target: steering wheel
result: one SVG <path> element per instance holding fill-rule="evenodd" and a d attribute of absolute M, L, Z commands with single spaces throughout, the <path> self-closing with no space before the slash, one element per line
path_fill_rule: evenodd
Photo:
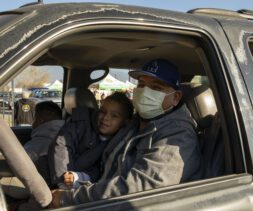
<path fill-rule="evenodd" d="M 42 177 L 38 172 L 34 164 L 18 140 L 13 132 L 10 128 L 4 121 L 5 120 L 0 119 L 0 149 L 14 175 L 18 177 L 33 196 L 38 203 L 43 207 L 48 206 L 52 200 L 52 195 L 50 190 L 46 183 Z M 8 175 L 8 171 L 0 176 Z"/>

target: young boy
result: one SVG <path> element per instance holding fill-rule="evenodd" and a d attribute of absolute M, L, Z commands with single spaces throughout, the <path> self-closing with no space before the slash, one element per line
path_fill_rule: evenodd
<path fill-rule="evenodd" d="M 105 98 L 98 113 L 93 110 L 85 108 L 78 108 L 73 111 L 72 116 L 72 121 L 65 125 L 58 137 L 55 144 L 52 148 L 50 155 L 53 155 L 50 172 L 52 177 L 52 182 L 62 188 L 77 188 L 81 181 L 90 181 L 94 182 L 98 180 L 101 175 L 101 156 L 107 144 L 121 128 L 125 126 L 132 117 L 133 113 L 133 107 L 131 102 L 124 93 L 115 92 L 115 93 Z"/>
<path fill-rule="evenodd" d="M 38 103 L 35 108 L 35 115 L 34 120 L 32 124 L 32 128 L 33 128 L 31 136 L 32 139 L 25 144 L 24 147 L 26 151 L 32 160 L 35 162 L 41 157 L 47 155 L 48 151 L 48 148 L 52 141 L 55 140 L 60 129 L 63 125 L 64 124 L 64 120 L 62 120 L 62 112 L 59 106 L 55 103 L 51 101 L 45 101 Z"/>

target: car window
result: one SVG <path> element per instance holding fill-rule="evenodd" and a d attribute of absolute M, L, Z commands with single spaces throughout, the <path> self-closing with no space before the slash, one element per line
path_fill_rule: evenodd
<path fill-rule="evenodd" d="M 181 103 L 186 105 L 190 112 L 196 123 L 196 130 L 204 156 L 203 160 L 206 164 L 203 179 L 214 178 L 227 174 L 238 173 L 242 173 L 242 169 L 235 166 L 229 154 L 224 154 L 224 148 L 230 153 L 230 145 L 223 145 L 236 136 L 230 138 L 223 114 L 227 112 L 224 108 L 224 103 L 219 91 L 224 89 L 220 88 L 222 84 L 216 84 L 214 79 L 220 71 L 221 66 L 216 57 L 217 53 L 211 52 L 211 50 L 215 51 L 213 45 L 201 38 L 202 35 L 195 36 L 186 32 L 188 31 L 178 33 L 176 30 L 171 32 L 154 32 L 152 27 L 151 31 L 128 30 L 123 32 L 114 29 L 95 32 L 75 34 L 75 36 L 67 37 L 58 42 L 61 43 L 50 49 L 48 55 L 56 59 L 55 62 L 60 62 L 64 66 L 71 66 L 68 70 L 68 83 L 69 88 L 81 86 L 88 87 L 94 93 L 99 105 L 106 96 L 116 91 L 128 91 L 130 99 L 132 98 L 132 91 L 137 83 L 129 77 L 128 72 L 132 70 L 140 70 L 146 62 L 152 59 L 162 58 L 167 59 L 175 63 L 181 74 L 181 83 L 180 87 L 184 97 Z M 95 69 L 99 66 L 104 66 L 109 68 L 109 73 L 102 80 L 92 83 L 89 76 L 93 68 Z M 71 57 L 78 49 L 78 54 L 75 58 Z M 223 116 L 223 123 L 219 122 Z M 211 166 L 212 171 L 207 170 Z M 182 183 L 187 182 L 182 180 Z"/>
<path fill-rule="evenodd" d="M 22 99 L 22 94 L 25 90 L 29 92 L 29 99 L 35 103 L 35 104 L 39 102 L 44 101 L 50 100 L 56 103 L 61 107 L 62 96 L 63 82 L 62 84 L 63 78 L 63 68 L 58 66 L 48 66 L 38 67 L 30 65 L 26 68 L 17 76 L 9 83 L 5 86 L 1 88 L 0 93 L 0 113 L 2 118 L 11 126 L 15 126 L 15 108 L 16 110 L 15 104 Z"/>
<path fill-rule="evenodd" d="M 215 74 L 222 72 L 215 70 L 220 68 L 213 56 L 216 53 L 210 53 L 213 44 L 210 44 L 210 48 L 206 48 L 207 41 L 201 38 L 200 34 L 196 35 L 191 33 L 174 30 L 167 32 L 153 31 L 154 27 L 145 31 L 133 29 L 125 31 L 121 31 L 116 29 L 106 30 L 85 32 L 67 36 L 57 41 L 54 45 L 50 44 L 51 48 L 33 63 L 36 66 L 51 64 L 57 64 L 65 67 L 66 75 L 65 88 L 78 87 L 83 87 L 88 88 L 94 93 L 99 105 L 106 96 L 116 91 L 125 91 L 132 100 L 132 92 L 137 83 L 133 79 L 129 77 L 128 72 L 132 70 L 140 70 L 146 62 L 152 59 L 161 58 L 167 59 L 173 62 L 178 68 L 181 74 L 182 90 L 184 94 L 184 98 L 181 103 L 185 103 L 189 109 L 198 126 L 197 134 L 206 136 L 206 130 L 210 129 L 212 122 L 217 120 L 224 112 L 222 104 L 224 99 L 219 96 L 218 87 L 213 79 Z M 109 69 L 108 74 L 99 81 L 94 80 L 89 76 L 93 71 L 101 67 L 105 67 Z M 231 167 L 233 164 L 225 162 L 224 154 L 222 154 L 222 162 L 220 162 L 219 171 L 205 177 L 213 177 L 224 174 L 224 165 L 228 165 L 229 171 L 233 171 Z M 49 96 L 48 89 L 39 90 L 34 90 L 34 98 L 40 100 L 45 96 Z M 217 144 L 222 146 L 224 138 L 219 131 L 221 130 L 221 125 L 218 125 L 217 136 L 214 141 L 223 140 Z M 226 134 L 229 138 L 224 122 L 222 130 L 222 134 Z M 212 166 L 213 160 L 209 156 L 208 161 Z M 74 53 L 78 50 L 78 54 Z M 96 58 L 93 57 L 96 53 Z M 229 162 L 233 159 L 228 159 Z"/>
<path fill-rule="evenodd" d="M 138 81 L 132 78 L 127 74 L 132 70 L 128 69 L 120 69 L 110 68 L 108 75 L 103 79 L 102 80 L 97 82 L 90 85 L 89 88 L 93 93 L 94 94 L 99 106 L 101 105 L 101 101 L 106 97 L 111 94 L 115 92 L 124 92 L 129 99 L 132 100 L 133 96 L 133 90 L 136 86 Z"/>

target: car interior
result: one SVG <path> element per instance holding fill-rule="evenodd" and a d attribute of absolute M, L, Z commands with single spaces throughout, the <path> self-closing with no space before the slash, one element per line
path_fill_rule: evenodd
<path fill-rule="evenodd" d="M 169 60 L 177 66 L 181 75 L 181 89 L 183 93 L 183 98 L 181 103 L 185 103 L 189 109 L 198 126 L 196 130 L 198 134 L 203 156 L 203 164 L 205 168 L 203 179 L 217 177 L 237 173 L 241 173 L 245 171 L 242 160 L 241 152 L 235 151 L 237 144 L 236 140 L 238 136 L 237 131 L 231 128 L 225 123 L 228 121 L 235 121 L 233 115 L 229 115 L 229 99 L 224 98 L 218 90 L 222 88 L 226 89 L 218 76 L 222 75 L 222 68 L 218 57 L 217 59 L 212 52 L 215 51 L 214 44 L 204 35 L 198 32 L 176 29 L 158 29 L 154 27 L 143 27 L 142 29 L 131 26 L 127 27 L 111 26 L 102 26 L 88 29 L 77 29 L 52 41 L 45 44 L 46 53 L 37 56 L 38 58 L 29 65 L 39 66 L 52 65 L 62 66 L 64 70 L 62 108 L 65 113 L 65 117 L 72 114 L 67 110 L 76 106 L 88 104 L 93 101 L 93 106 L 96 107 L 92 98 L 88 93 L 80 96 L 80 92 L 87 92 L 89 86 L 102 80 L 109 73 L 111 69 L 115 69 L 120 73 L 128 74 L 128 71 L 141 69 L 144 64 L 152 59 L 161 58 Z M 25 140 L 29 140 L 31 130 L 29 128 L 13 127 L 14 132 L 21 143 L 24 144 Z M 93 76 L 96 71 L 102 71 L 102 75 L 95 77 Z"/>
<path fill-rule="evenodd" d="M 210 65 L 212 61 L 208 61 L 208 57 L 210 53 L 207 49 L 204 39 L 200 34 L 190 32 L 174 31 L 169 33 L 152 30 L 116 30 L 112 28 L 110 29 L 95 30 L 88 32 L 78 32 L 65 37 L 55 42 L 52 46 L 45 54 L 35 61 L 34 65 L 62 65 L 65 69 L 65 73 L 64 90 L 73 87 L 80 87 L 85 88 L 106 76 L 107 69 L 116 68 L 120 71 L 133 70 L 140 69 L 146 62 L 156 58 L 164 58 L 176 64 L 181 74 L 182 90 L 185 96 L 183 100 L 187 105 L 198 124 L 198 132 L 203 142 L 205 138 L 210 136 L 210 131 L 216 130 L 217 136 L 216 140 L 212 141 L 214 151 L 217 146 L 221 150 L 223 145 L 221 140 L 226 137 L 225 125 L 218 124 L 212 124 L 218 121 L 222 108 L 217 91 L 215 79 Z M 223 171 L 214 176 L 218 176 L 227 173 L 231 173 L 233 169 L 232 159 L 228 159 L 228 163 L 221 161 L 214 165 L 223 165 Z M 98 78 L 91 78 L 91 72 L 98 70 L 105 70 L 105 75 Z M 231 152 L 227 148 L 228 157 Z M 213 158 L 205 158 L 211 162 Z M 222 138 L 221 135 L 221 127 L 225 127 L 222 131 Z M 203 144 L 203 150 L 207 147 Z M 208 155 L 212 157 L 217 155 Z M 217 126 L 217 129 L 212 128 Z M 223 156 L 225 154 L 220 152 Z"/>

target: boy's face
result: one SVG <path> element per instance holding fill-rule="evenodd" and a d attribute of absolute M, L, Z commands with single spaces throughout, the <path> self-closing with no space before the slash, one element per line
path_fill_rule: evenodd
<path fill-rule="evenodd" d="M 111 136 L 115 134 L 127 121 L 127 119 L 122 107 L 119 103 L 112 100 L 104 100 L 101 106 L 98 118 L 98 125 L 99 133 L 105 136 Z"/>

